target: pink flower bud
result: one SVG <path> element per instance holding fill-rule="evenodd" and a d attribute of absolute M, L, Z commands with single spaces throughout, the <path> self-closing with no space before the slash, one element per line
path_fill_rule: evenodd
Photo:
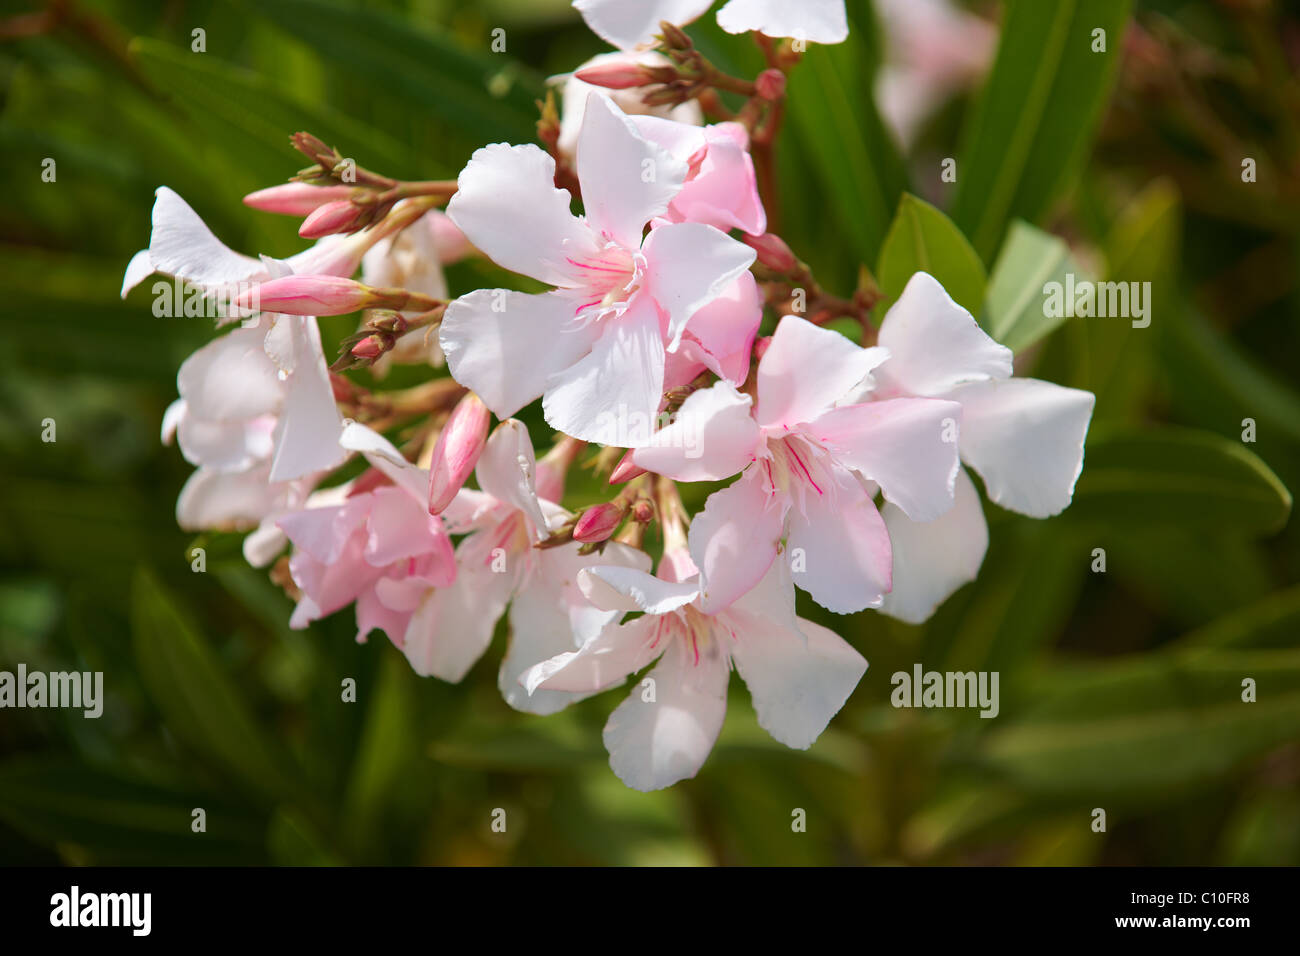
<path fill-rule="evenodd" d="M 299 234 L 302 238 L 315 239 L 349 230 L 358 222 L 358 208 L 349 200 L 344 199 L 325 203 L 307 215 L 300 227 Z"/>
<path fill-rule="evenodd" d="M 634 88 L 646 85 L 652 80 L 641 64 L 630 62 L 605 62 L 579 69 L 574 75 L 577 79 L 595 86 L 618 90 Z"/>
<path fill-rule="evenodd" d="M 772 340 L 772 336 L 764 336 L 755 340 L 754 347 L 754 359 L 761 360 L 770 345 Z"/>
<path fill-rule="evenodd" d="M 334 201 L 347 199 L 353 187 L 345 185 L 318 186 L 307 183 L 292 182 L 255 191 L 245 196 L 243 200 L 245 205 L 262 211 L 297 216 L 307 216 L 324 204 Z"/>
<path fill-rule="evenodd" d="M 351 350 L 351 354 L 357 358 L 372 361 L 380 356 L 386 351 L 382 339 L 378 336 L 372 335 L 356 343 Z"/>
<path fill-rule="evenodd" d="M 633 479 L 647 473 L 645 469 L 637 465 L 633 460 L 634 450 L 628 450 L 612 471 L 609 480 L 609 484 L 619 484 Z"/>
<path fill-rule="evenodd" d="M 786 75 L 780 70 L 772 68 L 764 71 L 758 75 L 755 81 L 756 92 L 760 97 L 769 101 L 775 101 L 780 99 L 784 96 L 786 88 Z"/>
<path fill-rule="evenodd" d="M 608 539 L 623 521 L 624 509 L 619 505 L 608 502 L 586 509 L 578 520 L 573 531 L 573 540 L 586 543 L 599 542 Z"/>
<path fill-rule="evenodd" d="M 777 235 L 769 233 L 760 236 L 742 235 L 743 241 L 756 251 L 758 261 L 763 265 L 777 272 L 783 273 L 792 271 L 797 267 L 798 261 L 788 244 Z"/>
<path fill-rule="evenodd" d="M 490 411 L 473 392 L 469 392 L 456 406 L 441 433 L 432 453 L 428 509 L 431 514 L 439 514 L 449 505 L 473 470 L 486 444 L 491 416 Z"/>
<path fill-rule="evenodd" d="M 371 304 L 373 296 L 367 287 L 351 279 L 321 275 L 291 275 L 264 282 L 239 296 L 234 304 L 244 308 L 297 315 L 333 315 L 350 313 Z"/>

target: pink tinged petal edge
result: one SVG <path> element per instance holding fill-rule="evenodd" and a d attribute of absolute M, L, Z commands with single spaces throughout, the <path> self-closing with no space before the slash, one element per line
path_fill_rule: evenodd
<path fill-rule="evenodd" d="M 963 404 L 961 458 L 982 476 L 989 499 L 1003 507 L 1031 517 L 1044 518 L 1057 514 L 1070 505 L 1074 489 L 1083 467 L 1085 441 L 1096 399 L 1092 393 L 1033 379 L 1016 378 L 960 388 L 950 396 Z"/>
<path fill-rule="evenodd" d="M 840 333 L 819 327 L 798 316 L 786 315 L 781 321 L 758 367 L 756 418 L 762 426 L 791 426 L 813 420 L 854 391 L 889 355 L 881 348 L 861 348 Z"/>
<path fill-rule="evenodd" d="M 796 749 L 808 749 L 847 700 L 867 669 L 867 662 L 854 648 L 826 627 L 798 618 L 797 630 L 781 626 L 765 618 L 734 608 L 723 613 L 735 636 L 731 644 L 731 655 L 750 692 L 760 725 L 779 742 Z"/>
<path fill-rule="evenodd" d="M 640 136 L 635 126 L 610 98 L 594 92 L 588 96 L 579 143 L 577 170 L 588 224 L 597 235 L 607 237 L 629 251 L 640 248 L 645 224 L 665 212 L 684 181 L 687 171 L 686 164 Z"/>
<path fill-rule="evenodd" d="M 893 588 L 884 598 L 880 608 L 882 613 L 912 624 L 922 623 L 932 615 L 938 606 L 963 585 L 976 578 L 988 546 L 988 532 L 979 495 L 964 469 L 957 475 L 954 506 L 938 519 L 924 523 L 913 521 L 895 505 L 886 501 L 881 514 L 889 531 L 893 555 Z"/>
<path fill-rule="evenodd" d="M 706 614 L 713 614 L 737 600 L 761 580 L 777 557 L 787 504 L 785 496 L 773 495 L 760 469 L 749 468 L 733 485 L 709 495 L 704 510 L 694 518 L 689 531 L 689 546 L 692 559 L 701 571 L 699 608 Z"/>
<path fill-rule="evenodd" d="M 877 483 L 887 499 L 893 501 L 915 520 L 926 521 L 939 516 L 953 504 L 953 487 L 959 466 L 958 438 L 963 406 L 953 401 L 902 398 L 837 407 L 803 429 L 827 447 L 839 462 Z"/>
<path fill-rule="evenodd" d="M 722 642 L 716 637 L 704 643 L 698 660 L 682 640 L 672 640 L 648 678 L 654 681 L 655 701 L 646 701 L 640 686 L 612 713 L 604 729 L 603 737 L 614 773 L 630 788 L 642 791 L 658 790 L 696 775 L 715 743 L 725 717 L 729 659 Z"/>
<path fill-rule="evenodd" d="M 880 605 L 883 595 L 891 589 L 891 548 L 887 529 L 871 498 L 854 477 L 843 469 L 835 468 L 833 493 L 805 496 L 802 513 L 791 510 L 788 542 L 794 582 L 824 608 L 841 615 Z"/>
<path fill-rule="evenodd" d="M 504 612 L 522 574 L 522 562 L 508 557 L 504 572 L 494 571 L 492 564 L 493 534 L 487 530 L 465 537 L 456 550 L 457 574 L 455 582 L 448 587 L 432 589 L 411 618 L 401 647 L 414 670 L 422 676 L 434 676 L 452 683 L 459 682 L 486 650 L 498 620 Z"/>
<path fill-rule="evenodd" d="M 892 392 L 941 397 L 962 384 L 1008 378 L 1012 373 L 1012 352 L 986 335 L 967 310 L 954 302 L 939 282 L 928 273 L 917 272 L 909 280 L 903 292 L 883 318 L 877 342 L 888 350 L 889 358 L 875 374 L 883 388 Z"/>
<path fill-rule="evenodd" d="M 726 292 L 728 287 L 755 261 L 756 253 L 752 248 L 731 238 L 712 226 L 695 223 L 682 223 L 662 226 L 652 231 L 645 241 L 646 281 L 651 294 L 668 317 L 667 346 L 671 351 L 677 348 L 692 316 Z"/>

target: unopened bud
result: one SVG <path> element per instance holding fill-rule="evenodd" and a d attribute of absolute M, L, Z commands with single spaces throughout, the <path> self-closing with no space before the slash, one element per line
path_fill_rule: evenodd
<path fill-rule="evenodd" d="M 358 282 L 343 277 L 320 275 L 292 275 L 266 281 L 239 296 L 234 303 L 241 307 L 288 314 L 312 316 L 346 314 L 372 304 L 372 290 Z"/>
<path fill-rule="evenodd" d="M 754 345 L 754 356 L 755 360 L 761 360 L 767 349 L 770 345 L 772 340 L 772 336 L 764 336 L 756 339 Z"/>
<path fill-rule="evenodd" d="M 300 227 L 299 232 L 300 237 L 308 239 L 316 239 L 343 232 L 350 232 L 367 224 L 374 217 L 372 208 L 360 207 L 348 199 L 330 201 L 320 206 L 307 215 Z"/>
<path fill-rule="evenodd" d="M 266 212 L 297 216 L 308 216 L 324 204 L 347 199 L 354 187 L 344 185 L 320 186 L 299 182 L 291 182 L 251 192 L 243 198 L 244 205 Z"/>
<path fill-rule="evenodd" d="M 642 468 L 634 462 L 634 450 L 628 450 L 612 471 L 609 478 L 609 484 L 617 484 L 629 481 L 646 473 L 646 469 Z"/>
<path fill-rule="evenodd" d="M 599 63 L 579 69 L 574 75 L 577 79 L 595 86 L 617 90 L 636 88 L 647 84 L 652 80 L 643 66 L 635 62 L 616 61 Z"/>
<path fill-rule="evenodd" d="M 586 509 L 580 516 L 574 528 L 572 536 L 574 540 L 586 543 L 593 543 L 607 540 L 624 520 L 624 507 L 618 504 L 608 502 Z"/>
<path fill-rule="evenodd" d="M 491 416 L 487 406 L 471 391 L 457 404 L 440 435 L 434 449 L 430 466 L 430 484 L 428 509 L 431 514 L 438 514 L 449 505 L 473 470 L 486 444 Z"/>
<path fill-rule="evenodd" d="M 777 272 L 784 273 L 793 271 L 798 266 L 798 260 L 786 242 L 774 233 L 766 233 L 760 236 L 744 234 L 741 239 L 757 252 L 757 260 L 763 265 Z"/>
<path fill-rule="evenodd" d="M 786 89 L 786 75 L 780 69 L 768 68 L 758 75 L 755 80 L 755 86 L 758 96 L 769 101 L 778 101 L 784 96 Z"/>
<path fill-rule="evenodd" d="M 372 361 L 380 357 L 386 350 L 385 343 L 380 335 L 371 335 L 356 343 L 351 350 L 351 354 L 356 358 L 368 361 Z"/>

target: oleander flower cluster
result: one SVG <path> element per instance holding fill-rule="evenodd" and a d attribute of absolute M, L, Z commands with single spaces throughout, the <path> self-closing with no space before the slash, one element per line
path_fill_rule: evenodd
<path fill-rule="evenodd" d="M 843 0 L 728 0 L 716 14 L 725 31 L 753 33 L 769 64 L 754 81 L 725 76 L 702 57 L 681 27 L 710 10 L 710 0 L 576 0 L 593 31 L 618 48 L 563 78 L 563 116 L 547 103 L 537 144 L 492 143 L 473 152 L 455 181 L 401 182 L 363 168 L 308 133 L 293 139 L 312 164 L 292 181 L 247 196 L 251 209 L 300 217 L 309 248 L 283 261 L 229 250 L 174 191 L 158 189 L 150 245 L 128 265 L 122 294 L 156 273 L 228 303 L 215 338 L 183 363 L 161 432 L 195 468 L 176 504 L 182 528 L 245 531 L 244 554 L 294 598 L 293 628 L 339 612 L 355 614 L 358 641 L 381 631 L 419 674 L 457 683 L 480 661 L 503 617 L 510 633 L 497 684 L 509 707 L 544 715 L 637 678 L 603 730 L 612 768 L 628 786 L 650 791 L 696 775 L 723 727 L 731 669 L 745 682 L 761 727 L 790 748 L 811 747 L 867 672 L 863 655 L 829 628 L 796 615 L 796 590 L 836 616 L 871 610 L 910 622 L 922 622 L 955 590 L 976 578 L 989 538 L 974 472 L 992 504 L 1041 519 L 1067 508 L 1080 472 L 1093 395 L 1015 375 L 1011 356 L 929 273 L 917 272 L 882 317 L 869 285 L 842 299 L 824 291 L 786 243 L 769 229 L 765 181 L 780 127 L 786 78 L 801 57 L 848 34 Z M 503 287 L 450 290 L 442 267 L 473 256 Z M 609 479 L 603 500 L 566 502 L 566 477 L 582 463 Z M 859 340 L 826 326 L 833 319 L 858 320 Z M 322 348 L 324 323 L 343 348 L 336 362 Z M 718 116 L 719 91 L 745 102 Z M 416 385 L 386 388 L 399 366 Z"/>

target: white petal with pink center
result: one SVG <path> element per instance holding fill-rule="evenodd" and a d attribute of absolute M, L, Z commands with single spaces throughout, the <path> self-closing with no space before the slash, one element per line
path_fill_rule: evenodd
<path fill-rule="evenodd" d="M 716 741 L 725 713 L 728 677 L 733 661 L 748 685 L 762 725 L 780 741 L 801 749 L 811 745 L 843 704 L 865 670 L 866 662 L 848 645 L 825 629 L 795 617 L 788 570 L 778 563 L 748 596 L 715 616 L 703 612 L 699 603 L 698 578 L 675 583 L 635 570 L 594 566 L 579 573 L 583 589 L 597 605 L 614 609 L 640 609 L 646 614 L 626 624 L 611 623 L 582 647 L 539 664 L 520 677 L 524 688 L 534 694 L 549 690 L 591 693 L 613 686 L 658 658 L 658 663 L 609 718 L 603 734 L 613 770 L 628 786 L 645 791 L 663 788 L 696 775 Z M 660 573 L 676 565 L 666 556 Z"/>

